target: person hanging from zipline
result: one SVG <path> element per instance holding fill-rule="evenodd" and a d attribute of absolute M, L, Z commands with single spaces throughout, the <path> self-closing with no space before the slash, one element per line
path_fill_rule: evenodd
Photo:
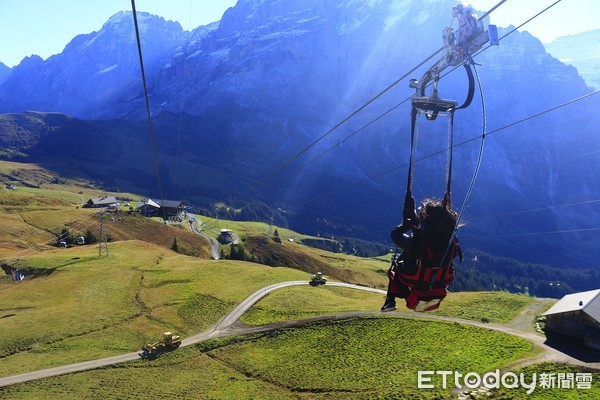
<path fill-rule="evenodd" d="M 414 208 L 406 210 L 402 223 L 391 231 L 391 237 L 394 243 L 402 250 L 402 254 L 395 254 L 388 272 L 389 282 L 385 303 L 380 310 L 384 312 L 396 310 L 396 298 L 404 298 L 408 308 L 420 311 L 428 311 L 438 308 L 439 304 L 446 294 L 446 288 L 452 281 L 454 273 L 452 261 L 456 256 L 462 257 L 457 238 L 454 234 L 457 221 L 457 213 L 451 210 L 450 202 L 431 199 L 425 199 L 416 213 Z M 413 234 L 407 234 L 411 229 Z"/>
<path fill-rule="evenodd" d="M 499 44 L 495 25 L 489 25 L 486 32 L 482 19 L 475 17 L 470 8 L 457 4 L 452 11 L 453 20 L 458 19 L 458 31 L 451 26 L 443 29 L 443 53 L 440 59 L 418 79 L 411 79 L 408 86 L 416 90 L 412 98 L 410 138 L 410 160 L 408 164 L 407 186 L 403 209 L 403 222 L 391 232 L 391 238 L 402 252 L 394 254 L 388 274 L 389 282 L 386 299 L 381 311 L 391 311 L 396 309 L 395 298 L 405 298 L 407 308 L 417 311 L 435 310 L 446 296 L 446 288 L 452 283 L 454 276 L 453 259 L 458 256 L 462 262 L 462 254 L 455 232 L 472 190 L 481 162 L 486 129 L 483 92 L 472 55 L 488 42 L 492 45 Z M 428 121 L 434 121 L 440 116 L 448 116 L 448 137 L 446 171 L 446 189 L 442 200 L 425 199 L 419 209 L 415 212 L 415 202 L 412 192 L 416 148 L 418 137 L 417 121 L 420 114 L 424 115 Z M 479 85 L 482 103 L 482 140 L 475 172 L 459 213 L 452 211 L 451 200 L 452 167 L 453 159 L 454 117 L 455 111 L 469 107 L 475 95 L 475 76 Z M 468 81 L 467 95 L 461 106 L 454 100 L 443 99 L 439 96 L 438 87 L 442 72 L 449 66 L 457 67 L 462 64 L 466 72 Z M 427 95 L 426 90 L 431 85 L 431 93 Z M 413 234 L 407 234 L 411 229 Z"/>

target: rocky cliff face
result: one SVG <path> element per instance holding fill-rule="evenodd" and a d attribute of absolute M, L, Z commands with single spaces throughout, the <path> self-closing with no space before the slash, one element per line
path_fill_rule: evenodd
<path fill-rule="evenodd" d="M 11 68 L 0 62 L 0 86 L 8 77 L 8 76 L 12 70 Z"/>
<path fill-rule="evenodd" d="M 37 56 L 28 57 L 13 69 L 13 73 L 0 87 L 0 109 L 5 112 L 33 110 L 60 112 L 84 118 L 101 118 L 115 113 L 112 108 L 119 109 L 119 104 L 139 101 L 141 91 L 139 66 L 132 13 L 120 12 L 112 17 L 105 23 L 100 31 L 78 36 L 67 45 L 62 53 L 51 57 L 45 61 Z M 162 59 L 170 57 L 174 50 L 185 42 L 187 35 L 178 23 L 168 22 L 161 18 L 142 13 L 138 17 L 142 37 L 146 67 L 150 70 L 154 70 Z"/>
<path fill-rule="evenodd" d="M 221 198 L 252 195 L 294 210 L 296 223 L 305 227 L 335 230 L 334 226 L 361 227 L 350 233 L 387 241 L 386 231 L 398 222 L 408 159 L 409 101 L 408 77 L 257 190 L 250 190 L 271 171 L 324 133 L 441 46 L 441 31 L 448 22 L 454 1 L 364 0 L 329 2 L 314 0 L 241 0 L 226 12 L 221 21 L 186 33 L 176 24 L 146 15 L 140 19 L 152 111 L 159 121 L 157 130 L 164 159 L 162 167 L 169 179 L 177 180 L 175 160 L 182 162 L 191 183 L 181 190 L 181 195 Z M 593 262 L 600 254 L 596 224 L 600 219 L 593 202 L 576 207 L 562 206 L 599 199 L 598 156 L 592 151 L 600 147 L 597 130 L 599 100 L 594 97 L 494 133 L 488 138 L 482 168 L 465 216 L 468 223 L 462 230 L 466 245 L 524 260 L 576 264 Z M 145 116 L 131 13 L 116 14 L 100 31 L 75 38 L 62 53 L 45 61 L 35 56 L 24 60 L 0 86 L 0 112 L 20 112 L 27 109 L 64 112 L 83 119 L 110 118 L 141 119 Z M 540 41 L 528 34 L 515 32 L 475 58 L 485 94 L 487 130 L 492 131 L 587 93 L 589 89 L 574 67 L 566 65 L 549 55 Z M 442 117 L 437 122 L 421 121 L 417 169 L 415 173 L 415 197 L 443 196 L 445 155 L 429 156 L 445 148 L 446 122 Z M 454 207 L 461 205 L 475 166 L 480 144 L 471 140 L 481 132 L 483 110 L 478 96 L 470 108 L 456 112 L 455 143 L 466 142 L 455 150 Z M 440 96 L 460 100 L 465 96 L 466 78 L 460 68 L 440 80 Z M 173 143 L 178 131 L 185 146 L 185 152 Z M 322 225 L 308 224 L 321 216 Z M 425 67 L 413 73 L 419 79 Z M 72 123 L 68 134 L 77 135 Z M 388 111 L 385 117 L 364 126 Z M 135 133 L 143 124 L 130 127 Z"/>

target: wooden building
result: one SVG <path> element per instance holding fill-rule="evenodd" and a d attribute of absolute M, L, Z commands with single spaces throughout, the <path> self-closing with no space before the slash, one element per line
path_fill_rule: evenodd
<path fill-rule="evenodd" d="M 547 311 L 542 315 L 546 316 L 546 324 L 545 326 L 546 334 L 558 334 L 582 340 L 584 345 L 596 349 L 600 350 L 600 289 L 566 295 Z"/>
<path fill-rule="evenodd" d="M 171 200 L 153 200 L 162 208 L 161 212 L 162 214 L 163 210 L 166 216 L 174 216 L 184 212 L 186 208 L 185 203 L 181 201 Z"/>
<path fill-rule="evenodd" d="M 165 217 L 176 216 L 185 211 L 186 207 L 185 203 L 181 201 L 165 200 L 164 201 L 160 200 L 147 199 L 140 201 L 136 208 L 136 211 L 144 215 L 149 216 L 154 216 Z"/>
<path fill-rule="evenodd" d="M 151 199 L 147 199 L 139 202 L 135 209 L 135 211 L 140 213 L 145 216 L 160 216 L 160 205 Z"/>
<path fill-rule="evenodd" d="M 115 196 L 111 196 L 102 196 L 104 197 L 92 198 L 84 205 L 84 207 L 91 208 L 105 208 L 111 206 L 118 206 L 119 203 Z"/>

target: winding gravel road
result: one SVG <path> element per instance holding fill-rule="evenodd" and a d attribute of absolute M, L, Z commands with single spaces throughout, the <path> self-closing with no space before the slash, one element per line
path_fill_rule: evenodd
<path fill-rule="evenodd" d="M 244 300 L 214 326 L 205 331 L 182 340 L 182 347 L 188 346 L 217 337 L 270 331 L 287 327 L 301 326 L 313 321 L 361 316 L 381 315 L 380 311 L 340 313 L 325 315 L 297 320 L 259 326 L 247 326 L 239 322 L 240 317 L 260 300 L 275 290 L 291 286 L 307 285 L 308 281 L 292 281 L 273 284 L 260 289 L 253 293 Z M 511 326 L 485 323 L 422 313 L 396 311 L 386 315 L 427 318 L 461 323 L 503 332 L 521 337 L 531 342 L 542 349 L 541 353 L 536 357 L 518 365 L 521 366 L 542 361 L 564 362 L 576 365 L 583 365 L 590 368 L 600 369 L 600 363 L 584 363 L 544 344 L 546 338 L 530 330 L 516 329 Z M 93 369 L 110 365 L 140 359 L 139 352 L 135 352 L 116 356 L 83 362 L 6 377 L 0 379 L 0 387 L 48 377 Z M 385 291 L 368 287 L 338 282 L 328 282 L 327 286 L 341 287 L 366 291 L 384 295 Z"/>
<path fill-rule="evenodd" d="M 202 236 L 207 239 L 210 245 L 211 253 L 211 258 L 217 261 L 220 257 L 219 248 L 219 244 L 217 240 L 212 237 L 204 232 L 201 228 L 202 224 L 200 221 L 200 227 L 197 226 L 196 221 L 198 220 L 193 220 L 189 220 L 190 227 L 194 233 Z"/>

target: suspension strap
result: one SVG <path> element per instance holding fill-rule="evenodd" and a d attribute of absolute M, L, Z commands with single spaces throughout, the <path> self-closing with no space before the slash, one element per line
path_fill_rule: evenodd
<path fill-rule="evenodd" d="M 411 112 L 411 130 L 410 153 L 409 167 L 408 170 L 407 186 L 403 210 L 403 223 L 407 223 L 409 220 L 413 225 L 416 221 L 415 208 L 415 201 L 412 192 L 414 157 L 415 159 L 416 135 L 417 135 L 416 128 L 418 110 L 413 104 Z"/>
<path fill-rule="evenodd" d="M 446 189 L 443 200 L 442 204 L 450 210 L 452 208 L 451 203 L 451 193 L 452 173 L 453 151 L 453 142 L 454 120 L 454 110 L 451 110 L 449 115 L 448 126 L 448 149 L 447 154 L 446 177 Z"/>

